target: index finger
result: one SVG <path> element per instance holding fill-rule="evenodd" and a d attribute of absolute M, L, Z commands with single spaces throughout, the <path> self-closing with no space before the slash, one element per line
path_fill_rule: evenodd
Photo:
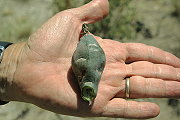
<path fill-rule="evenodd" d="M 168 52 L 167 52 L 155 47 L 146 45 L 145 44 L 137 43 L 124 43 L 126 47 L 127 52 L 126 59 L 126 63 L 128 63 L 136 61 L 147 61 L 160 64 L 165 64 L 169 65 L 180 68 L 180 59 L 175 56 L 172 54 Z"/>

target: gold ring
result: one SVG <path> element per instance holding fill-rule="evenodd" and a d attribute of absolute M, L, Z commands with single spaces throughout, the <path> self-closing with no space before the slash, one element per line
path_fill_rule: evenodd
<path fill-rule="evenodd" d="M 130 98 L 130 78 L 126 78 L 125 81 L 125 94 L 126 98 Z"/>

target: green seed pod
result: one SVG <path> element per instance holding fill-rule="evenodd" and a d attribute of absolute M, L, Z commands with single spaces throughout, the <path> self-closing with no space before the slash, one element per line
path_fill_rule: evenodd
<path fill-rule="evenodd" d="M 104 51 L 103 50 L 100 46 L 96 40 L 93 36 L 89 34 L 85 34 L 82 38 L 81 36 L 80 42 L 79 42 L 75 51 L 72 58 L 72 68 L 76 78 L 78 81 L 81 91 L 81 96 L 84 100 L 89 102 L 90 106 L 92 103 L 92 102 L 96 96 L 97 95 L 98 85 L 101 78 L 102 73 L 104 69 L 106 60 Z"/>

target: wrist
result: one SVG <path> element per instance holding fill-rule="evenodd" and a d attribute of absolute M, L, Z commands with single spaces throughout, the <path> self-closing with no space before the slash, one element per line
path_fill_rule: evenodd
<path fill-rule="evenodd" d="M 17 44 L 13 44 L 7 47 L 4 51 L 3 57 L 1 62 L 0 65 L 0 99 L 4 101 L 9 101 L 11 97 L 11 92 L 12 92 L 11 90 L 12 84 L 14 77 L 15 72 L 19 61 L 19 59 L 22 53 L 23 48 L 25 43 L 15 43 Z"/>

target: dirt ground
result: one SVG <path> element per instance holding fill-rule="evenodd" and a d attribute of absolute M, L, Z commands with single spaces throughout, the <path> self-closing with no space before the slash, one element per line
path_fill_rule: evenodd
<path fill-rule="evenodd" d="M 175 9 L 174 4 L 172 4 L 171 0 L 133 0 L 130 4 L 130 6 L 134 7 L 136 11 L 136 16 L 138 20 L 142 23 L 147 33 L 147 30 L 150 36 L 145 36 L 142 30 L 137 34 L 136 38 L 128 40 L 123 40 L 126 42 L 139 42 L 158 47 L 162 49 L 172 53 L 179 57 L 180 57 L 180 20 L 174 13 Z M 52 0 L 0 0 L 0 40 L 3 41 L 17 42 L 26 40 L 28 36 L 32 33 L 37 30 L 38 27 L 42 25 L 45 21 L 53 15 L 52 6 Z M 61 120 L 91 120 L 89 119 L 96 120 L 121 120 L 121 118 L 83 118 L 61 115 L 50 112 L 37 107 L 31 104 L 15 102 L 11 102 L 6 105 L 0 106 L 0 120 Z M 150 99 L 144 99 L 141 101 L 149 101 L 157 103 L 160 107 L 161 111 L 160 115 L 152 120 L 180 120 L 180 100 L 174 99 L 171 100 L 167 99 L 156 99 L 152 98 Z M 170 101 L 176 101 L 174 102 Z"/>

